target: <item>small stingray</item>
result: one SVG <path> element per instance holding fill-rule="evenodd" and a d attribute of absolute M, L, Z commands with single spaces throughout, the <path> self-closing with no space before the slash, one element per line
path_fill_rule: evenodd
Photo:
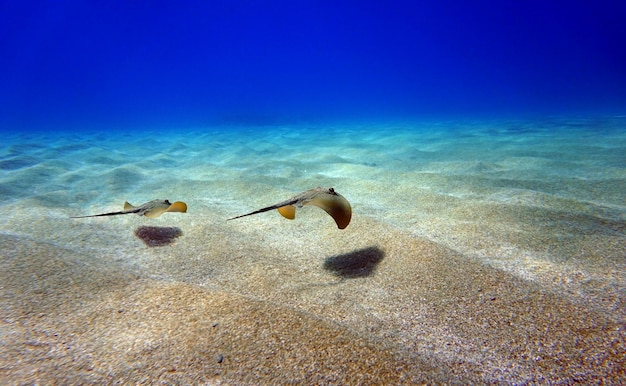
<path fill-rule="evenodd" d="M 327 188 L 317 187 L 301 193 L 289 199 L 267 207 L 242 215 L 227 219 L 231 220 L 260 213 L 276 209 L 284 217 L 288 219 L 294 219 L 296 208 L 300 208 L 305 205 L 311 205 L 319 207 L 328 213 L 335 221 L 339 229 L 343 229 L 347 227 L 351 219 L 351 207 L 349 202 L 332 188 Z"/>
<path fill-rule="evenodd" d="M 81 216 L 72 216 L 69 218 L 82 218 L 91 217 L 108 216 L 128 214 L 133 213 L 142 216 L 153 218 L 155 218 L 166 212 L 180 212 L 184 213 L 187 211 L 187 207 L 186 203 L 179 201 L 172 203 L 167 200 L 160 200 L 153 200 L 136 207 L 127 202 L 125 202 L 123 211 L 113 212 L 93 215 Z"/>

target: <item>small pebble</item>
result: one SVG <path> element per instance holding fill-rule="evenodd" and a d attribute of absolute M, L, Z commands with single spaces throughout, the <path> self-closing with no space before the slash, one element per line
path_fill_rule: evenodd
<path fill-rule="evenodd" d="M 222 363 L 224 359 L 224 358 L 222 354 L 219 354 L 217 357 L 217 363 Z"/>

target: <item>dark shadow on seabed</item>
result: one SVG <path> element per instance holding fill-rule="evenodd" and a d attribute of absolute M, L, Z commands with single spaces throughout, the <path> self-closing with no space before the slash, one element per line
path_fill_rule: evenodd
<path fill-rule="evenodd" d="M 374 272 L 377 266 L 382 260 L 385 254 L 383 250 L 376 246 L 372 246 L 344 254 L 332 256 L 327 258 L 324 263 L 324 269 L 333 272 L 334 274 L 343 278 L 355 278 L 371 276 Z"/>
<path fill-rule="evenodd" d="M 165 246 L 171 244 L 179 237 L 183 234 L 181 229 L 177 227 L 164 227 L 144 226 L 140 226 L 135 231 L 135 235 L 145 243 L 148 247 L 156 247 Z"/>

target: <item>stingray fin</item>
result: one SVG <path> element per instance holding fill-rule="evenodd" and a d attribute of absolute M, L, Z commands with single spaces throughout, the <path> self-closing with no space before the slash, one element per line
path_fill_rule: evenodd
<path fill-rule="evenodd" d="M 345 229 L 351 221 L 351 207 L 349 202 L 342 196 L 337 193 L 333 194 L 325 194 L 317 196 L 304 205 L 314 205 L 326 211 L 335 221 L 339 229 Z"/>
<path fill-rule="evenodd" d="M 131 210 L 136 209 L 136 207 L 132 205 L 127 201 L 124 204 L 124 210 L 127 211 Z"/>
<path fill-rule="evenodd" d="M 172 204 L 166 209 L 166 212 L 177 212 L 186 213 L 187 209 L 187 206 L 185 202 L 177 201 Z"/>
<path fill-rule="evenodd" d="M 156 218 L 158 217 L 167 211 L 167 208 L 152 208 L 154 209 L 146 210 L 147 211 L 143 212 L 143 216 L 150 218 Z"/>
<path fill-rule="evenodd" d="M 296 207 L 292 205 L 288 205 L 277 208 L 278 212 L 284 217 L 291 220 L 295 219 Z"/>

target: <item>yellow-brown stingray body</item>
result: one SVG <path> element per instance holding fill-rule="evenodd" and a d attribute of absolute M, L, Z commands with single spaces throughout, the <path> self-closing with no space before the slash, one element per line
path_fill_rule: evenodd
<path fill-rule="evenodd" d="M 125 202 L 123 211 L 105 213 L 85 216 L 73 216 L 70 218 L 78 218 L 93 217 L 108 216 L 128 214 L 134 213 L 135 214 L 152 218 L 158 217 L 166 212 L 180 212 L 184 213 L 187 211 L 187 207 L 186 203 L 179 201 L 172 203 L 168 200 L 164 200 L 156 199 L 158 200 L 153 200 L 138 206 L 134 206 L 127 202 Z"/>
<path fill-rule="evenodd" d="M 227 219 L 231 220 L 275 209 L 284 217 L 290 219 L 294 219 L 296 209 L 306 205 L 316 206 L 327 212 L 335 221 L 339 229 L 345 229 L 351 221 L 352 212 L 350 203 L 341 195 L 332 188 L 327 188 L 317 187 L 301 193 L 289 199 L 267 207 L 242 215 Z"/>

